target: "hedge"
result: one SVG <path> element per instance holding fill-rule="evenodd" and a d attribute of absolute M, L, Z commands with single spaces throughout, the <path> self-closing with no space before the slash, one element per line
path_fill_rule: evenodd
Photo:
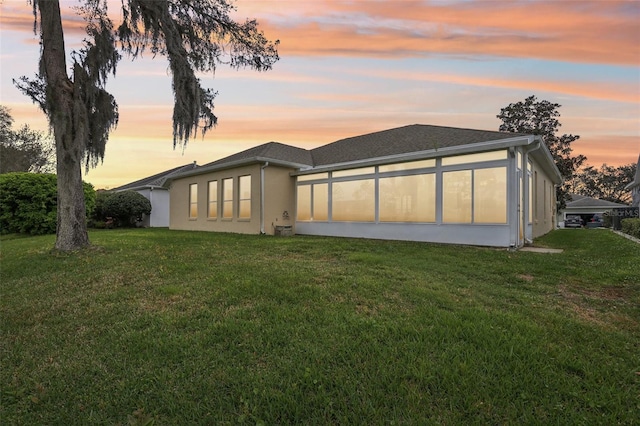
<path fill-rule="evenodd" d="M 0 234 L 18 233 L 36 235 L 56 233 L 57 199 L 57 177 L 53 174 L 42 174 L 22 172 L 0 174 Z M 92 214 L 95 207 L 95 190 L 91 184 L 83 182 L 86 209 L 88 218 Z"/>
<path fill-rule="evenodd" d="M 640 238 L 640 218 L 629 218 L 621 220 L 621 227 L 622 225 L 621 231 L 626 234 L 630 235 L 637 238 Z"/>

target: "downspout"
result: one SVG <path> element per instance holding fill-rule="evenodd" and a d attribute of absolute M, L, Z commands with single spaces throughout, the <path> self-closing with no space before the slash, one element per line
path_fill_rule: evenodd
<path fill-rule="evenodd" d="M 264 169 L 269 166 L 268 160 L 261 168 L 260 173 L 260 234 L 265 234 L 265 229 L 264 224 L 265 216 L 264 212 L 265 206 L 265 180 L 264 178 L 265 174 Z"/>
<path fill-rule="evenodd" d="M 153 211 L 153 186 L 150 187 L 149 196 L 149 200 Z M 149 227 L 152 227 L 150 214 L 148 215 L 149 221 Z"/>

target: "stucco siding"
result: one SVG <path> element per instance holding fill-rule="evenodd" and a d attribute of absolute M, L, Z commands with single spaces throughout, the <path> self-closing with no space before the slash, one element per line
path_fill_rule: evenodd
<path fill-rule="evenodd" d="M 147 226 L 154 227 L 168 227 L 170 223 L 170 219 L 169 214 L 170 214 L 169 207 L 170 200 L 168 191 L 164 189 L 155 188 L 157 189 L 149 190 L 147 198 L 150 199 L 152 208 L 151 213 L 148 218 L 149 222 Z"/>
<path fill-rule="evenodd" d="M 556 197 L 555 186 L 549 175 L 540 167 L 534 161 L 532 165 L 533 181 L 533 195 L 532 199 L 533 203 L 532 234 L 533 238 L 539 237 L 553 230 L 556 226 L 555 218 L 556 206 Z"/>
<path fill-rule="evenodd" d="M 218 171 L 176 179 L 172 183 L 170 190 L 170 229 L 183 230 L 193 230 L 256 234 L 260 233 L 260 165 L 256 164 L 243 167 Z M 240 176 L 251 176 L 251 213 L 249 219 L 238 219 L 238 208 L 239 192 L 238 184 Z M 222 195 L 222 187 L 221 182 L 226 179 L 233 179 L 233 212 L 232 217 L 223 219 L 221 213 Z M 218 186 L 218 194 L 217 205 L 218 213 L 216 218 L 209 218 L 208 184 L 214 180 Z M 190 188 L 191 184 L 197 184 L 197 217 L 190 217 Z"/>
<path fill-rule="evenodd" d="M 269 235 L 273 235 L 277 226 L 291 226 L 295 233 L 295 179 L 289 175 L 294 169 L 273 166 L 269 166 L 264 169 L 265 185 L 265 201 L 264 224 L 264 232 Z"/>

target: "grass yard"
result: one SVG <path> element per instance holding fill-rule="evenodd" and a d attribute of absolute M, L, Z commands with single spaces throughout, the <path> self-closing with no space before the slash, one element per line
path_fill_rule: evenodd
<path fill-rule="evenodd" d="M 637 424 L 640 412 L 640 245 L 604 230 L 558 230 L 537 241 L 539 245 L 565 249 L 558 255 L 418 243 L 307 237 L 284 238 L 144 229 L 97 231 L 90 235 L 95 248 L 76 254 L 51 254 L 55 237 L 3 238 L 0 251 L 1 383 L 0 423 L 11 425 L 85 425 L 306 424 L 446 424 Z"/>

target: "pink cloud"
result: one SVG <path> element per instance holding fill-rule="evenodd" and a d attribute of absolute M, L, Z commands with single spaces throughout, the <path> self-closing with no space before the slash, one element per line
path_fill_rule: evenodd
<path fill-rule="evenodd" d="M 637 65 L 640 52 L 640 34 L 636 28 L 640 7 L 636 2 L 472 2 L 449 4 L 431 4 L 417 1 L 383 2 L 364 1 L 358 2 L 340 2 L 326 1 L 318 4 L 317 11 L 308 12 L 295 24 L 285 20 L 275 19 L 264 21 L 267 35 L 281 39 L 281 50 L 284 55 L 324 55 L 392 57 L 420 56 L 430 54 L 489 55 L 523 58 L 536 58 L 575 62 L 586 62 Z M 624 7 L 631 10 L 625 13 Z"/>

